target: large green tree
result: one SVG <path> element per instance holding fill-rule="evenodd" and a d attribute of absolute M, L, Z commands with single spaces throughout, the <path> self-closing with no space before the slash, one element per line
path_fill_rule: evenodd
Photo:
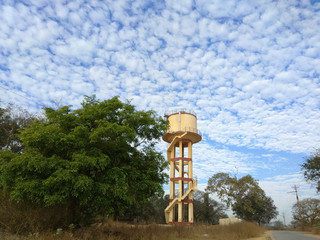
<path fill-rule="evenodd" d="M 310 181 L 316 184 L 317 186 L 317 191 L 320 192 L 320 149 L 314 153 L 314 154 L 307 158 L 303 164 L 302 165 L 302 169 L 304 172 L 304 176 L 307 181 Z"/>
<path fill-rule="evenodd" d="M 259 187 L 258 181 L 254 179 L 249 175 L 247 175 L 239 179 L 238 180 L 236 176 L 232 177 L 226 173 L 218 173 L 209 178 L 207 190 L 213 193 L 217 194 L 218 197 L 228 205 L 237 216 L 247 221 L 253 221 L 262 224 L 269 223 L 278 213 L 272 199 L 270 197 L 266 196 L 264 191 Z"/>
<path fill-rule="evenodd" d="M 166 180 L 166 174 L 162 172 L 166 166 L 166 161 L 160 152 L 154 146 L 167 129 L 167 122 L 153 111 L 138 111 L 129 102 L 123 103 L 116 97 L 103 101 L 99 101 L 94 97 L 85 97 L 81 108 L 74 110 L 69 106 L 65 106 L 58 109 L 45 108 L 45 120 L 38 120 L 20 134 L 25 149 L 20 155 L 7 151 L 0 151 L 0 183 L 13 201 L 26 201 L 49 207 L 58 205 L 66 207 L 73 217 L 70 221 L 78 222 L 98 214 L 118 216 L 125 211 L 128 207 L 140 204 L 156 193 L 162 191 L 162 185 Z"/>

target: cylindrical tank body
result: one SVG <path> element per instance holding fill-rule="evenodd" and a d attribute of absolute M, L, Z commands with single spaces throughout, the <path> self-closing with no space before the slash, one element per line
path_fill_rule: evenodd
<path fill-rule="evenodd" d="M 165 115 L 167 118 L 169 122 L 169 128 L 167 132 L 163 137 L 163 140 L 170 143 L 176 135 L 181 135 L 182 132 L 190 132 L 189 136 L 194 144 L 201 140 L 201 135 L 200 135 L 198 130 L 197 129 L 197 119 L 195 115 L 191 113 L 189 113 L 185 111 L 180 111 L 174 113 Z"/>

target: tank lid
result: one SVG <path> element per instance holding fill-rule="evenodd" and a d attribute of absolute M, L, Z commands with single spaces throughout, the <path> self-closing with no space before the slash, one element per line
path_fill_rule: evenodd
<path fill-rule="evenodd" d="M 187 109 L 171 109 L 173 110 L 169 110 L 165 112 L 164 116 L 168 118 L 171 115 L 179 113 L 179 112 L 193 115 L 196 117 L 196 115 L 194 111 Z"/>

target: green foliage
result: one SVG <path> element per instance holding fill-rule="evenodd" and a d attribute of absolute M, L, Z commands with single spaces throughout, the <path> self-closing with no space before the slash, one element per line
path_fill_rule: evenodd
<path fill-rule="evenodd" d="M 146 202 L 148 198 L 161 191 L 167 176 L 163 172 L 167 165 L 163 156 L 156 150 L 155 145 L 167 128 L 167 122 L 152 111 L 138 111 L 129 103 L 123 103 L 117 97 L 100 102 L 94 97 L 86 97 L 81 108 L 72 111 L 68 105 L 55 110 L 51 108 L 45 108 L 46 120 L 38 120 L 20 134 L 25 149 L 21 155 L 15 155 L 4 151 L 0 151 L 0 181 L 5 191 L 9 193 L 12 200 L 18 201 L 28 201 L 45 206 L 64 205 L 73 212 L 74 217 L 73 221 L 82 221 L 98 214 L 104 215 L 108 214 L 119 215 L 124 212 L 126 208 Z"/>
<path fill-rule="evenodd" d="M 169 200 L 169 195 L 154 195 L 145 203 L 140 205 L 133 208 L 128 209 L 123 216 L 119 218 L 119 220 L 130 221 L 142 223 L 160 223 L 164 224 L 165 220 L 164 209 L 168 206 Z M 225 213 L 225 206 L 210 198 L 209 193 L 197 190 L 194 195 L 193 204 L 194 202 L 194 221 L 197 223 L 214 224 L 218 224 L 220 218 L 224 218 L 228 216 Z"/>
<path fill-rule="evenodd" d="M 142 223 L 160 223 L 164 224 L 165 223 L 165 219 L 164 210 L 167 206 L 169 201 L 169 195 L 163 195 L 163 193 L 161 194 L 156 194 L 153 196 L 149 198 L 147 202 L 133 208 L 128 209 L 123 216 L 119 218 L 119 220 L 124 221 L 128 221 Z"/>
<path fill-rule="evenodd" d="M 21 139 L 19 138 L 20 130 L 21 130 L 29 126 L 33 122 L 35 121 L 36 117 L 25 110 L 20 108 L 15 108 L 11 105 L 9 105 L 5 108 L 0 108 L 0 150 L 5 149 L 9 149 L 13 152 L 18 153 L 22 153 L 23 147 L 21 144 Z"/>
<path fill-rule="evenodd" d="M 263 190 L 259 186 L 257 181 L 253 179 L 250 175 L 245 176 L 239 179 L 235 177 L 231 177 L 226 173 L 218 173 L 209 178 L 207 190 L 210 192 L 217 194 L 220 199 L 226 203 L 228 207 L 232 207 L 233 212 L 239 217 L 247 221 L 252 221 L 256 222 L 260 224 L 269 223 L 271 219 L 277 216 L 278 212 L 277 212 L 272 199 L 266 196 Z"/>
<path fill-rule="evenodd" d="M 228 217 L 225 212 L 225 210 L 226 210 L 224 205 L 219 203 L 210 197 L 210 194 L 207 192 L 202 192 L 204 191 L 197 190 L 194 194 L 194 200 L 193 198 L 194 208 L 194 216 L 195 222 L 199 223 L 212 224 L 218 224 L 220 218 L 226 218 Z"/>
<path fill-rule="evenodd" d="M 314 154 L 305 160 L 305 161 L 302 165 L 302 169 L 304 172 L 304 176 L 307 181 L 309 181 L 313 182 L 317 184 L 317 191 L 320 192 L 320 150 L 317 150 Z"/>
<path fill-rule="evenodd" d="M 276 220 L 271 226 L 267 226 L 273 230 L 285 230 L 286 226 L 284 225 L 282 221 L 278 220 Z"/>

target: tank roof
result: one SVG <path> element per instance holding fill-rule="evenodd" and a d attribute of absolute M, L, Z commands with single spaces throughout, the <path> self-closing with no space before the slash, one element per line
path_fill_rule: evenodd
<path fill-rule="evenodd" d="M 168 118 L 170 115 L 177 114 L 180 112 L 182 113 L 194 115 L 196 118 L 196 115 L 194 111 L 187 109 L 173 109 L 175 110 L 170 110 L 165 112 L 164 116 Z"/>

